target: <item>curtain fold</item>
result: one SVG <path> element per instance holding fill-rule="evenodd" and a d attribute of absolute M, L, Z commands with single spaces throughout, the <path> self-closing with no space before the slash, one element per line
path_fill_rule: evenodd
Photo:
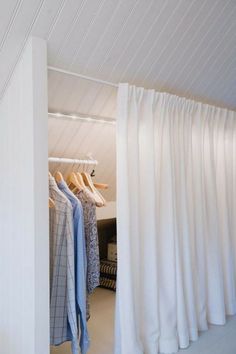
<path fill-rule="evenodd" d="M 124 84 L 120 84 L 118 94 L 117 143 L 117 179 L 118 257 L 118 281 L 116 315 L 116 331 L 115 354 L 141 354 L 172 353 L 177 352 L 179 348 L 186 348 L 191 341 L 197 340 L 199 331 L 208 329 L 208 323 L 217 324 L 224 324 L 227 316 L 236 313 L 236 163 L 236 116 L 234 112 L 195 102 L 171 95 Z"/>

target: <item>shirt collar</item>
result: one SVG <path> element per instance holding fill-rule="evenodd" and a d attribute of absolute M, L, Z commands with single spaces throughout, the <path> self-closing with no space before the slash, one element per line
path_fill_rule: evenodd
<path fill-rule="evenodd" d="M 56 182 L 54 178 L 55 177 L 49 176 L 49 187 L 56 189 L 58 189 Z"/>

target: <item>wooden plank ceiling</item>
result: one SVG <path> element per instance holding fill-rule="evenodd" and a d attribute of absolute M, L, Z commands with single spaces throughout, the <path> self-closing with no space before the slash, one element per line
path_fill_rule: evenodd
<path fill-rule="evenodd" d="M 236 102 L 236 0 L 230 0 L 66 0 L 9 0 L 0 2 L 0 91 L 3 95 L 15 66 L 20 57 L 28 38 L 32 35 L 44 38 L 48 41 L 48 65 L 116 83 L 125 82 L 174 94 L 235 110 Z M 113 189 L 108 198 L 112 200 L 115 194 L 115 127 L 92 123 L 71 122 L 52 119 L 49 122 L 49 153 L 59 156 L 78 158 L 91 152 L 94 158 L 102 161 L 97 172 L 97 178 L 105 181 L 105 173 Z M 49 72 L 49 111 L 73 114 L 87 114 L 93 116 L 115 117 L 116 89 L 53 72 Z"/>
<path fill-rule="evenodd" d="M 0 2 L 0 92 L 4 88 L 29 36 L 33 35 L 45 38 L 48 42 L 48 61 L 50 65 L 57 66 L 64 69 L 115 82 L 128 82 L 158 90 L 165 91 L 234 109 L 236 108 L 236 84 L 235 80 L 236 68 L 236 2 L 232 0 L 122 0 L 115 1 L 111 0 L 9 0 Z"/>

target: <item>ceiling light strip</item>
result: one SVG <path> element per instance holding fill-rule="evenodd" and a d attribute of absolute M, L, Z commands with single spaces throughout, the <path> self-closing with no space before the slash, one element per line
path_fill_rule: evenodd
<path fill-rule="evenodd" d="M 107 124 L 114 125 L 116 124 L 116 120 L 113 118 L 95 117 L 89 117 L 81 116 L 74 114 L 72 115 L 68 114 L 58 113 L 48 112 L 49 119 L 50 118 L 61 119 L 73 121 L 82 121 L 94 123 Z"/>

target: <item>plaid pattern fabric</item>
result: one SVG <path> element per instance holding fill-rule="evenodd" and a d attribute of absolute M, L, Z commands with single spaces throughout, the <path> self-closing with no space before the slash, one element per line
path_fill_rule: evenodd
<path fill-rule="evenodd" d="M 81 353 L 83 354 L 87 353 L 89 346 L 89 338 L 87 326 L 86 313 L 86 295 L 87 283 L 86 279 L 87 275 L 87 260 L 84 229 L 84 224 L 83 209 L 81 203 L 78 199 L 70 190 L 65 182 L 61 181 L 58 185 L 59 188 L 68 199 L 70 201 L 73 208 L 74 237 L 75 245 L 74 244 L 75 256 L 75 268 L 76 290 L 77 312 L 79 318 L 80 330 L 80 343 Z"/>
<path fill-rule="evenodd" d="M 76 309 L 75 296 L 75 276 L 74 253 L 73 222 L 73 213 L 71 204 L 58 188 L 53 178 L 50 178 L 49 183 L 49 194 L 55 203 L 55 208 L 50 208 L 50 341 L 51 345 L 58 345 L 66 341 L 67 341 L 68 325 L 69 322 L 72 339 L 72 350 L 74 354 L 78 353 L 78 343 L 77 334 L 78 336 Z"/>

